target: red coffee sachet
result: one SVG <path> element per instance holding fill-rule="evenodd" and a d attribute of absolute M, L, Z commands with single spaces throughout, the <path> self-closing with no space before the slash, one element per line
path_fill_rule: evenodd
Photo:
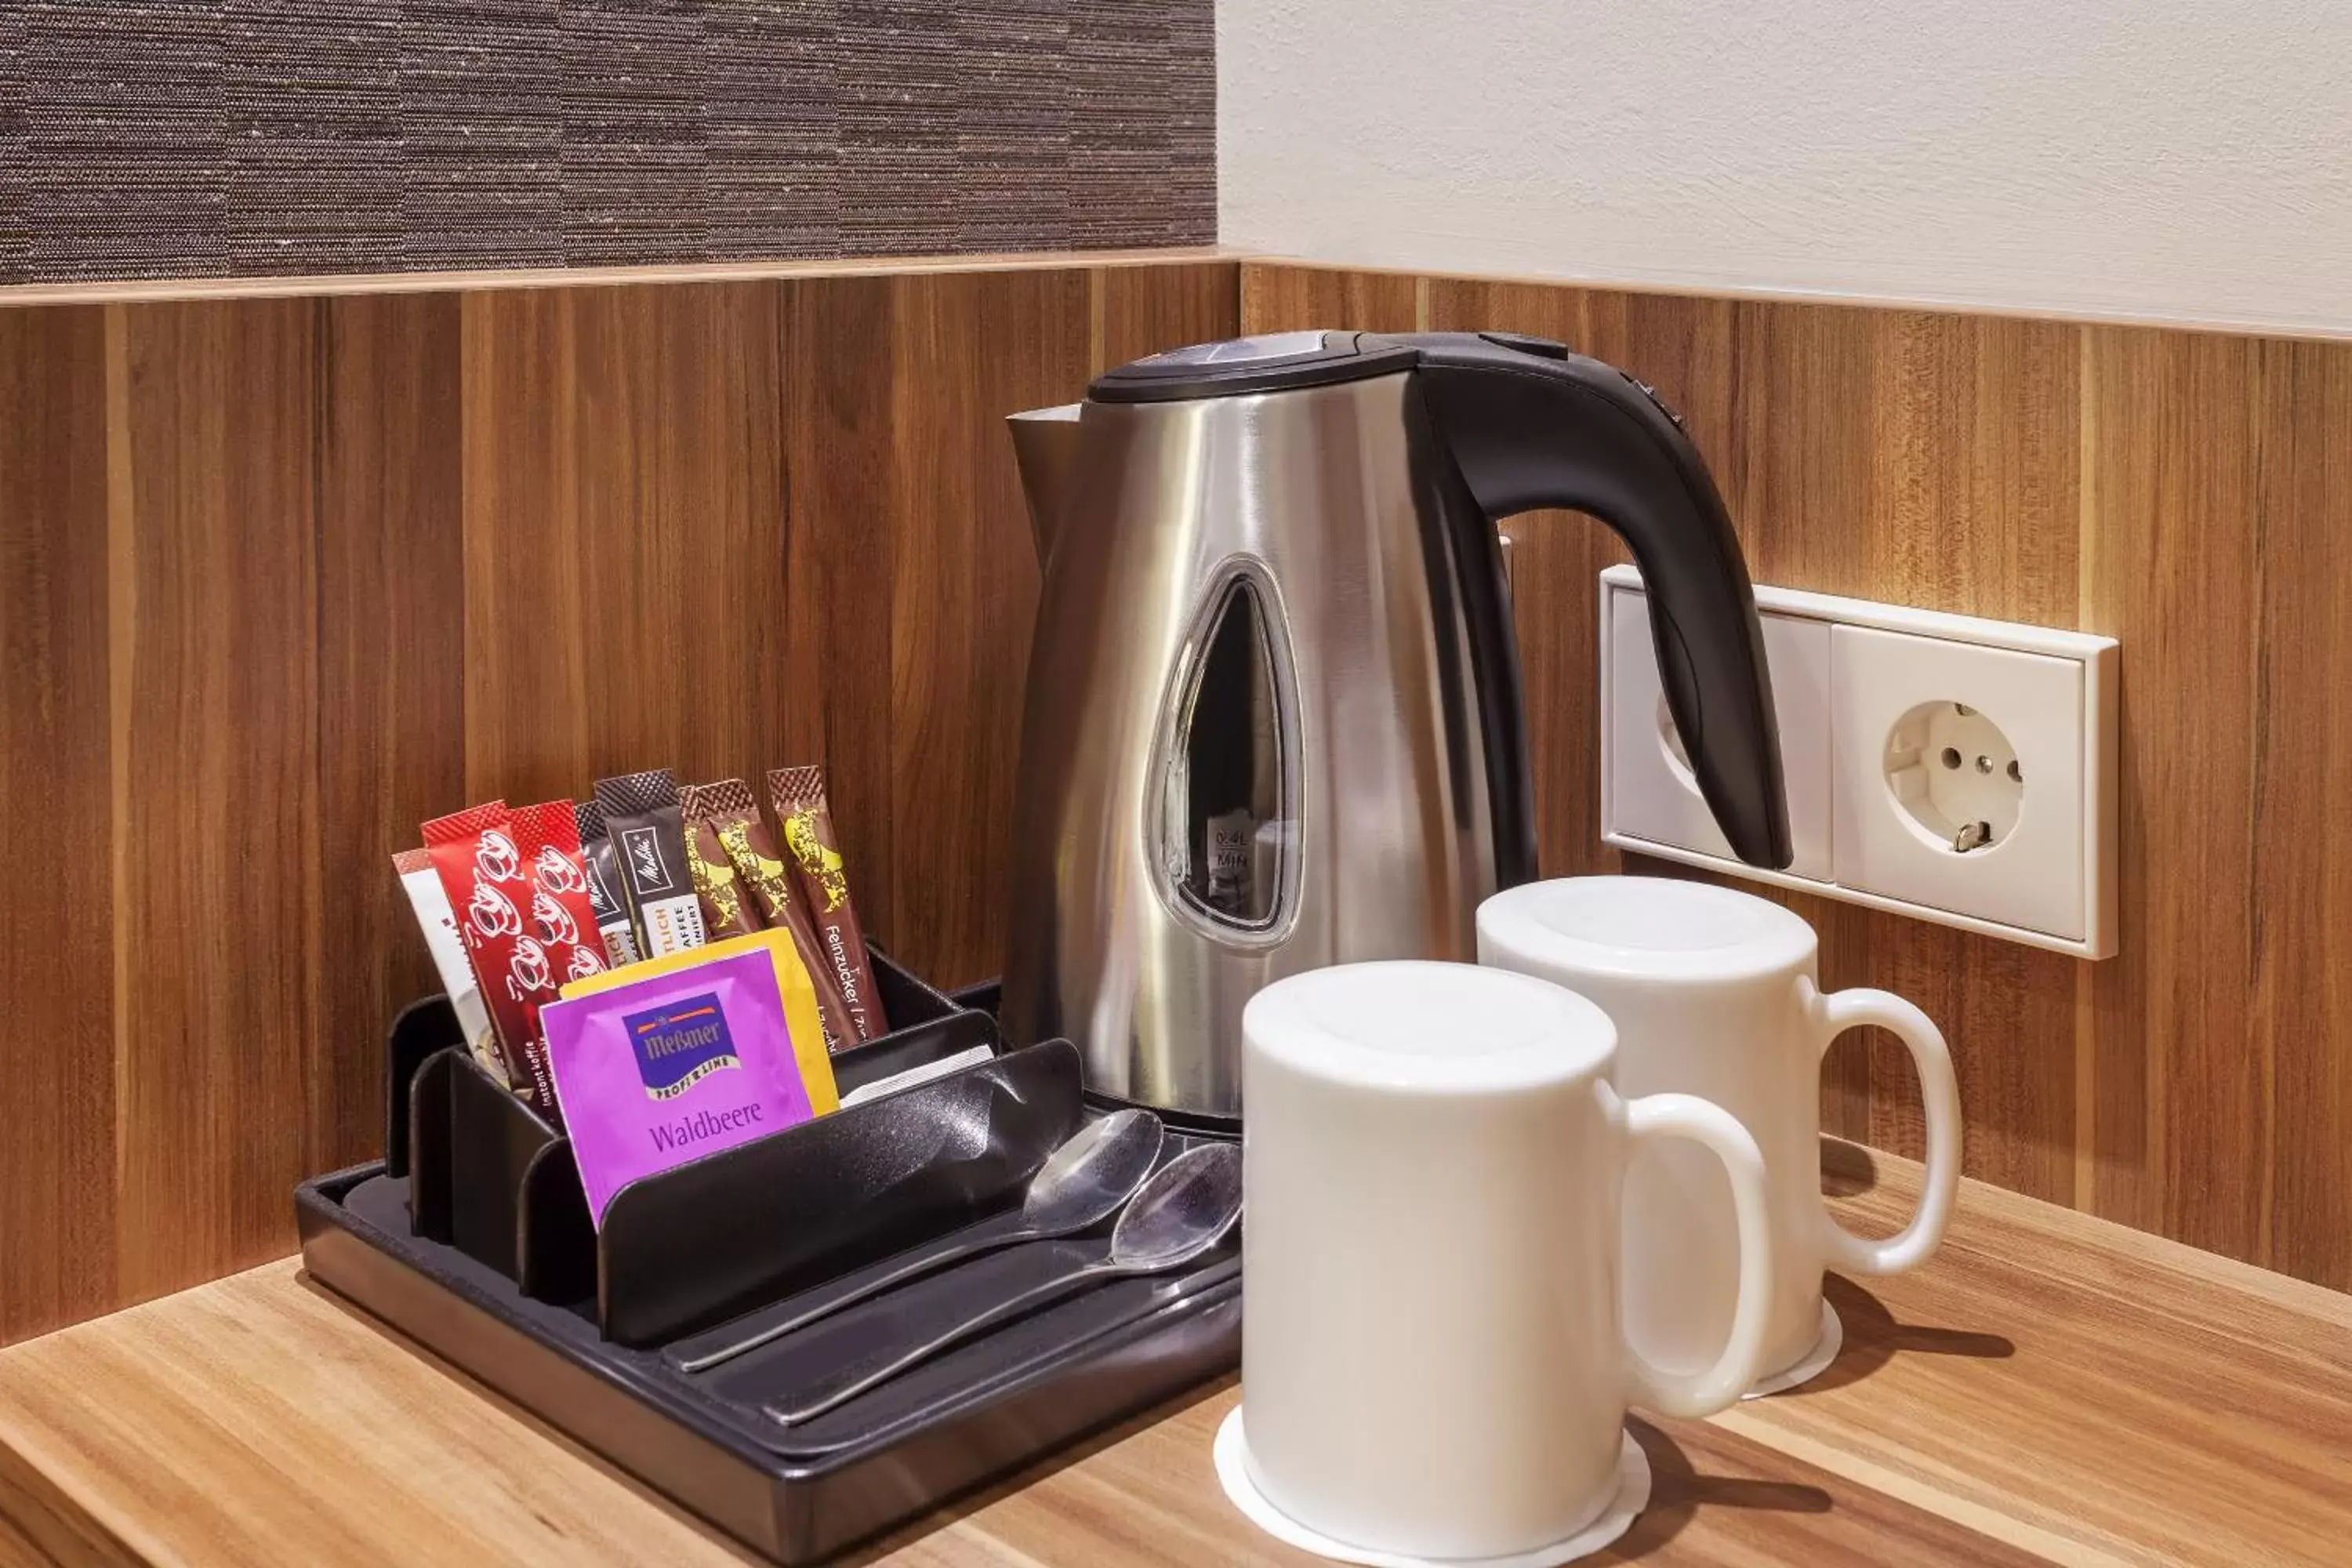
<path fill-rule="evenodd" d="M 547 949 L 559 984 L 603 972 L 606 968 L 581 848 L 573 804 L 565 798 L 512 811 L 511 822 L 518 847 L 525 860 L 532 888 L 530 927 Z"/>
<path fill-rule="evenodd" d="M 422 839 L 447 894 L 492 1023 L 511 1091 L 551 1121 L 559 1114 L 536 1016 L 538 1005 L 557 998 L 557 979 L 544 944 L 525 927 L 533 892 L 504 801 L 495 801 L 428 821 L 422 826 Z"/>

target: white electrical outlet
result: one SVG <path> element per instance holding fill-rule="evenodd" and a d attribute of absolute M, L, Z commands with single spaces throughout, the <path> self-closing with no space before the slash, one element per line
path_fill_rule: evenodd
<path fill-rule="evenodd" d="M 2116 942 L 2116 644 L 2110 638 L 1762 586 L 1755 591 L 1775 689 L 1795 857 L 1787 871 L 1763 871 L 1735 860 L 1699 797 L 1664 710 L 1638 573 L 1622 565 L 1601 574 L 1602 821 L 1604 839 L 1618 847 L 2084 956 L 2110 956 Z"/>

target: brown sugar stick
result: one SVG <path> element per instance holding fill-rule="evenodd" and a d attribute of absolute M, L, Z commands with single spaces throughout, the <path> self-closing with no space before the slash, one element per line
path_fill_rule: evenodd
<path fill-rule="evenodd" d="M 712 942 L 766 929 L 757 900 L 746 892 L 734 865 L 721 845 L 711 822 L 697 815 L 698 786 L 688 785 L 681 788 L 680 800 L 688 865 L 700 902 L 706 931 Z"/>
<path fill-rule="evenodd" d="M 822 953 L 820 962 L 835 974 L 859 1040 L 871 1039 L 888 1029 L 877 994 L 860 924 L 848 889 L 844 861 L 830 814 L 821 767 L 812 765 L 771 771 L 766 777 L 795 888 L 814 927 Z"/>
<path fill-rule="evenodd" d="M 858 1040 L 836 979 L 809 920 L 792 889 L 788 867 L 778 852 L 749 784 L 732 779 L 688 788 L 681 796 L 689 821 L 707 823 L 738 875 L 739 886 L 748 888 L 770 926 L 784 928 L 790 934 L 814 984 L 828 1052 L 836 1052 Z"/>

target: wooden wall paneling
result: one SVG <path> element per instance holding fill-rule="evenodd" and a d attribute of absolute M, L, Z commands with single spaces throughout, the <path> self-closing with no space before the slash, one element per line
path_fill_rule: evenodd
<path fill-rule="evenodd" d="M 382 1152 L 383 1029 L 401 1006 L 440 987 L 411 910 L 391 880 L 390 855 L 417 844 L 419 823 L 465 804 L 464 547 L 461 479 L 460 303 L 454 294 L 341 297 L 320 301 L 318 558 L 319 797 L 321 870 L 319 1069 L 311 1079 L 312 1170 L 341 1168 Z"/>
<path fill-rule="evenodd" d="M 2004 485 L 2017 446 L 2003 429 L 1977 441 L 1974 420 L 2010 416 L 2004 376 L 1980 374 L 1968 323 L 1918 316 L 1880 325 L 1870 313 L 1542 286 L 1430 280 L 1426 324 L 1433 330 L 1507 329 L 1549 335 L 1643 377 L 1686 417 L 1695 439 L 1712 456 L 1758 579 L 1987 613 L 1985 595 L 1950 605 L 1891 538 L 1934 537 L 1945 515 L 1970 532 L 1960 542 L 2030 558 L 2014 535 L 2069 521 L 2059 507 L 2029 508 L 2013 527 L 1998 525 L 2019 511 Z M 1988 1013 L 1981 993 L 1953 983 L 1954 973 L 2016 971 L 2015 954 L 1995 944 L 1796 894 L 1772 894 L 1823 932 L 1826 973 L 1948 998 L 1943 1016 L 1961 1044 L 1964 1097 L 1972 1109 L 2000 1105 L 1970 1163 L 2049 1194 L 2069 1181 L 2067 1102 L 2046 1100 L 2048 1080 L 2072 1081 L 2071 1009 L 2042 1011 L 2046 1057 L 2020 1088 L 2013 995 Z M 1596 575 L 1626 553 L 1607 530 L 1547 513 L 1512 521 L 1520 637 L 1547 875 L 1616 869 L 1617 858 L 1599 845 Z M 1832 1052 L 1822 1089 L 1825 1126 L 1916 1153 L 1921 1140 L 1915 1079 L 1899 1047 L 1856 1035 Z M 2072 460 L 2071 422 L 2052 433 L 2032 421 L 2073 405 L 2046 389 L 2064 353 L 2019 352 L 2002 331 L 1993 370 L 2025 360 L 2030 458 L 2057 450 Z M 1996 489 L 1992 525 L 1973 508 L 1983 489 Z"/>
<path fill-rule="evenodd" d="M 787 283 L 781 327 L 786 507 L 784 626 L 788 657 L 764 682 L 764 700 L 776 705 L 788 753 L 774 765 L 824 763 L 836 826 L 865 929 L 875 941 L 899 946 L 894 879 L 892 645 L 893 582 L 901 551 L 893 466 L 899 451 L 895 419 L 898 389 L 892 371 L 896 286 L 888 278 L 843 278 Z M 919 970 L 927 958 L 903 952 Z"/>
<path fill-rule="evenodd" d="M 2085 334 L 2087 490 L 2083 542 L 2094 567 L 2084 584 L 2088 624 L 2125 644 L 2120 852 L 2127 870 L 2118 954 L 2095 972 L 2094 1204 L 2098 1212 L 2245 1258 L 2260 1254 L 2266 1174 L 2275 1150 L 2269 1039 L 2252 1028 L 2260 892 L 2253 885 L 2256 749 L 2245 725 L 2260 710 L 2261 517 L 2254 503 L 2263 435 L 2256 426 L 2261 349 L 2249 340 L 2092 328 Z"/>
<path fill-rule="evenodd" d="M 601 607 L 588 599 L 577 444 L 578 351 L 572 289 L 478 290 L 461 295 L 461 469 L 465 598 L 464 679 L 465 796 L 444 809 L 499 796 L 524 804 L 582 789 L 583 765 L 593 752 L 586 668 L 593 658 L 625 658 L 644 632 L 632 603 Z"/>
<path fill-rule="evenodd" d="M 1077 271 L 962 275 L 898 279 L 892 345 L 899 420 L 891 480 L 902 534 L 892 583 L 894 895 L 898 939 L 907 954 L 945 984 L 961 984 L 1000 973 L 1005 936 L 1013 805 L 1027 656 L 1040 574 L 1004 415 L 1081 396 L 1090 370 L 1090 276 Z"/>
<path fill-rule="evenodd" d="M 301 1175 L 370 1153 L 381 1135 L 376 1040 L 390 1012 L 433 981 L 385 859 L 426 816 L 495 793 L 523 801 L 583 789 L 601 770 L 667 762 L 688 776 L 825 759 L 872 928 L 887 939 L 905 889 L 909 959 L 950 981 L 992 972 L 1002 942 L 1002 860 L 1034 570 L 1001 416 L 1079 394 L 1098 353 L 1122 359 L 1238 328 L 1236 263 L 1127 269 L 1086 265 L 1011 272 L 26 308 L 0 313 L 0 612 L 12 679 L 0 715 L 5 805 L 49 825 L 25 852 L 55 860 L 7 910 L 13 1079 L 56 1139 L 20 1135 L 0 1149 L 0 1338 L 16 1338 L 269 1255 L 290 1241 L 287 1193 Z M 99 999 L 49 990 L 58 974 L 109 976 Z"/>
<path fill-rule="evenodd" d="M 2070 628 L 2079 620 L 2080 330 L 2066 323 L 1889 310 L 1873 313 L 1868 574 L 1876 598 L 1900 592 L 1906 603 L 1953 612 Z"/>
<path fill-rule="evenodd" d="M 111 479 L 110 561 L 116 844 L 118 1268 L 121 1294 L 138 1300 L 262 1260 L 282 1250 L 290 1229 L 288 1195 L 319 1140 L 310 1131 L 306 1084 L 320 1068 L 320 832 L 314 480 L 318 306 L 296 300 L 110 307 L 109 338 L 118 458 Z"/>
<path fill-rule="evenodd" d="M 0 312 L 0 816 L 12 823 L 10 896 L 0 900 L 0 988 L 9 1000 L 0 1030 L 10 1126 L 0 1141 L 0 1343 L 106 1310 L 115 1300 L 114 1007 L 108 637 L 107 384 L 103 310 L 84 308 Z"/>
<path fill-rule="evenodd" d="M 1381 331 L 1419 331 L 1422 280 L 1407 274 L 1370 272 L 1276 262 L 1247 261 L 1241 265 L 1242 331 L 1255 333 L 1323 328 Z"/>
<path fill-rule="evenodd" d="M 779 610 L 784 600 L 782 450 L 780 442 L 780 287 L 756 282 L 574 290 L 570 296 L 574 371 L 572 436 L 586 650 L 584 671 L 590 748 L 575 790 L 609 773 L 669 765 L 683 783 L 744 775 L 781 764 L 779 709 L 766 689 L 785 651 Z M 604 631 L 616 611 L 628 624 Z"/>
<path fill-rule="evenodd" d="M 587 793 L 596 776 L 667 765 L 685 782 L 753 772 L 777 763 L 781 723 L 761 673 L 782 663 L 784 569 L 779 351 L 782 284 L 756 282 L 600 288 L 465 297 L 468 795 L 526 801 Z"/>
<path fill-rule="evenodd" d="M 293 1181 L 373 1148 L 382 1015 L 432 982 L 383 858 L 426 816 L 488 794 L 541 799 L 617 767 L 667 763 L 689 776 L 824 760 L 869 928 L 943 981 L 992 973 L 1034 569 L 1002 415 L 1076 396 L 1092 370 L 1186 341 L 1316 324 L 1536 330 L 1636 371 L 1684 413 L 1717 469 L 1759 580 L 2116 634 L 2126 641 L 2123 952 L 2097 965 L 1791 894 L 1823 933 L 1825 982 L 1887 985 L 1939 1017 L 1958 1057 L 1974 1173 L 2342 1288 L 2350 1285 L 2352 971 L 2327 944 L 2352 912 L 2352 851 L 2337 851 L 2332 807 L 2352 786 L 2352 347 L 1213 261 L 1198 265 L 15 310 L 0 317 L 0 805 L 47 825 L 24 849 L 48 860 L 6 912 L 10 1068 L 33 1131 L 0 1144 L 0 1339 L 15 1338 L 282 1249 Z M 1534 516 L 1513 525 L 1545 869 L 1610 868 L 1596 836 L 1593 579 L 1617 546 L 1591 523 Z M 1903 1152 L 1919 1140 L 1907 1067 L 1890 1046 L 1841 1049 L 1826 1089 L 1828 1124 Z M 55 991 L 56 976 L 110 975 L 102 998 Z"/>
<path fill-rule="evenodd" d="M 2352 799 L 2352 344 L 2265 342 L 2259 416 L 2267 438 L 2258 493 L 2263 528 L 2256 550 L 2260 579 L 2254 819 L 2258 974 L 2251 1035 L 2269 1041 L 2276 1136 L 2265 1204 L 2270 1226 L 2259 1258 L 2270 1267 L 2352 1290 L 2352 963 L 2342 937 L 2352 922 L 2352 834 L 2347 834 L 2345 802 Z M 2194 949 L 2176 957 L 2194 963 Z"/>
<path fill-rule="evenodd" d="M 1867 404 L 1870 348 L 1865 314 L 1839 309 L 1725 302 L 1707 317 L 1706 332 L 1722 335 L 1723 350 L 1679 354 L 1682 397 L 1668 395 L 1710 461 L 1756 580 L 1867 596 L 1867 430 L 1852 420 Z M 1874 1079 L 1899 1071 L 1889 1043 L 1864 1030 L 1843 1037 L 1828 1052 L 1823 1068 L 1822 1111 L 1826 1129 L 1867 1142 L 1874 1134 Z M 1869 923 L 1848 921 L 1843 906 L 1795 892 L 1774 896 L 1804 917 L 1822 935 L 1822 981 L 1836 985 L 1840 954 L 1869 941 Z M 1809 418 L 1799 411 L 1808 398 L 1815 415 L 1832 398 L 1843 403 L 1832 419 Z"/>
<path fill-rule="evenodd" d="M 2339 346 L 2091 328 L 2084 351 L 2096 463 L 2085 509 L 2085 538 L 2097 569 L 2086 594 L 2093 626 L 2126 641 L 2123 854 L 2128 875 L 2121 955 L 2097 970 L 2095 991 L 2095 1201 L 2103 1213 L 2340 1288 L 2351 1288 L 2352 1072 L 2342 1046 L 2352 1034 L 2352 977 L 2338 936 L 2352 910 L 2352 865 L 2334 823 L 2352 764 L 2343 692 L 2352 678 L 2352 555 L 2342 541 L 2352 516 L 2352 349 Z"/>
<path fill-rule="evenodd" d="M 1229 338 L 1240 333 L 1241 265 L 1234 261 L 1094 269 L 1094 339 L 1089 367 L 1093 374 L 1173 348 Z"/>

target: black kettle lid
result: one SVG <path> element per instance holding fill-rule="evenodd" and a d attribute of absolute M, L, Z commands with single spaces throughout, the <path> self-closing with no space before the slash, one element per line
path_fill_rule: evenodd
<path fill-rule="evenodd" d="M 1141 359 L 1105 373 L 1089 388 L 1088 398 L 1102 403 L 1148 403 L 1217 397 L 1336 384 L 1411 370 L 1420 356 L 1412 347 L 1355 331 L 1318 330 L 1260 334 L 1190 346 Z"/>

